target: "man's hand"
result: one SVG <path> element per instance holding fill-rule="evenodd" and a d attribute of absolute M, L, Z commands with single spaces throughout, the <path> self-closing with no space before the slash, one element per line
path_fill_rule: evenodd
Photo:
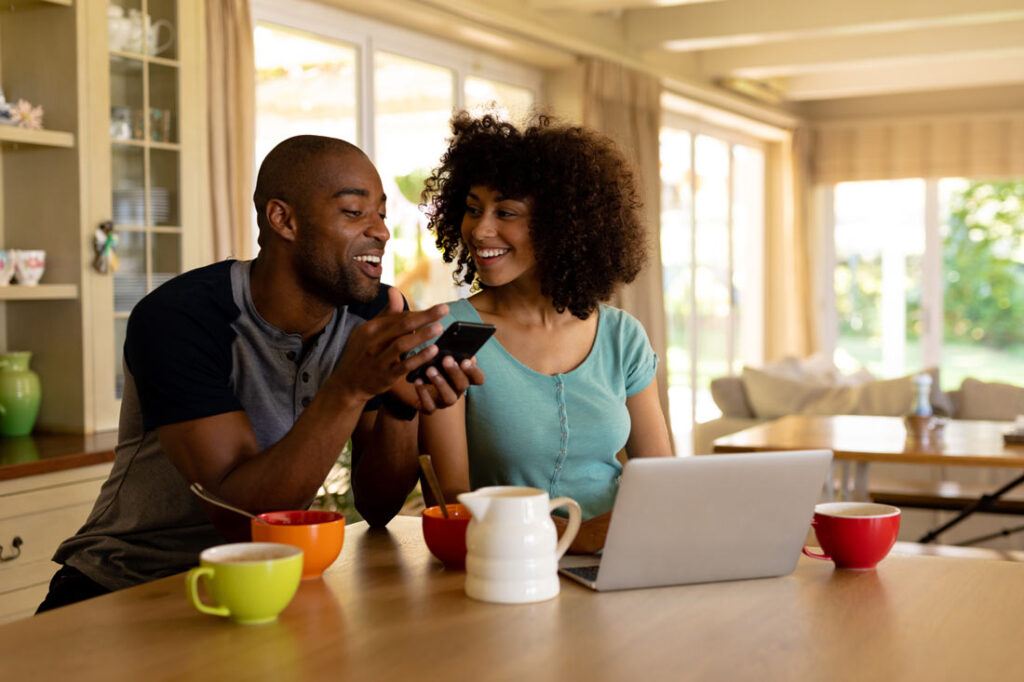
<path fill-rule="evenodd" d="M 448 306 L 441 304 L 423 311 L 404 311 L 403 295 L 393 286 L 389 291 L 389 304 L 386 310 L 353 330 L 332 377 L 343 384 L 338 389 L 350 393 L 357 400 L 365 401 L 388 390 L 413 370 L 427 362 L 437 354 L 437 346 L 431 345 L 409 358 L 402 358 L 406 353 L 441 333 L 442 329 L 436 322 L 448 312 Z"/>

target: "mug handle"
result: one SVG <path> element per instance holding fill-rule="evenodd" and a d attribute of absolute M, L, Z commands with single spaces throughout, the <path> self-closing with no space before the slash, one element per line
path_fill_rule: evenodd
<path fill-rule="evenodd" d="M 829 555 L 822 553 L 821 554 L 815 553 L 810 550 L 805 545 L 802 549 L 802 553 L 807 556 L 811 558 L 822 560 L 831 561 L 832 559 Z"/>
<path fill-rule="evenodd" d="M 567 497 L 560 497 L 549 501 L 549 513 L 555 509 L 563 506 L 567 508 L 569 512 L 569 518 L 568 525 L 557 545 L 555 550 L 556 556 L 556 561 L 563 556 L 576 536 L 580 528 L 582 520 L 582 515 L 580 505 L 574 500 Z"/>
<path fill-rule="evenodd" d="M 190 570 L 186 577 L 186 589 L 188 598 L 193 607 L 202 613 L 213 615 L 226 617 L 230 615 L 229 609 L 223 606 L 215 607 L 208 606 L 201 601 L 198 590 L 198 582 L 200 577 L 206 576 L 212 579 L 214 575 L 214 568 L 208 567 L 197 567 Z"/>
<path fill-rule="evenodd" d="M 802 553 L 806 556 L 816 559 L 830 561 L 832 560 L 832 557 L 827 554 L 823 552 L 821 554 L 810 551 L 806 545 L 802 547 Z M 816 521 L 812 521 L 811 526 L 813 527 L 817 525 Z"/>
<path fill-rule="evenodd" d="M 153 53 L 153 57 L 162 53 L 173 44 L 175 38 L 173 26 L 169 20 L 162 19 L 153 23 L 151 27 L 155 34 L 156 38 Z M 168 31 L 167 41 L 161 44 L 159 40 L 160 27 L 165 27 Z"/>

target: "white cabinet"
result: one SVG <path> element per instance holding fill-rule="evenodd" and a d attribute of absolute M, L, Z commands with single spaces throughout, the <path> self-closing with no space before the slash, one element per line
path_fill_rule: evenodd
<path fill-rule="evenodd" d="M 128 312 L 140 297 L 174 275 L 200 265 L 200 244 L 206 229 L 204 184 L 207 140 L 203 50 L 203 1 L 193 0 L 0 0 L 0 84 L 9 100 L 25 99 L 44 108 L 43 131 L 0 126 L 0 249 L 46 249 L 46 269 L 40 287 L 0 286 L 0 350 L 32 350 L 32 368 L 40 375 L 43 396 L 36 430 L 88 434 L 116 427 L 120 400 L 120 356 Z M 158 43 L 145 47 L 108 39 L 111 12 L 149 20 Z M 93 268 L 95 232 L 105 221 L 113 221 L 119 240 L 120 270 L 103 275 Z"/>
<path fill-rule="evenodd" d="M 0 482 L 0 544 L 3 548 L 0 565 L 0 623 L 31 616 L 46 594 L 49 581 L 58 566 L 50 560 L 58 545 L 77 531 L 88 516 L 103 482 L 108 477 L 112 464 L 106 463 L 46 474 L 31 476 Z M 20 546 L 15 549 L 15 539 L 20 538 Z"/>

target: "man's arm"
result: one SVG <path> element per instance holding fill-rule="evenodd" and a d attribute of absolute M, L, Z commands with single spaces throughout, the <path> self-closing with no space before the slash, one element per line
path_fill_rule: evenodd
<path fill-rule="evenodd" d="M 471 359 L 458 364 L 449 356 L 442 360 L 443 375 L 433 370 L 428 371 L 429 383 L 408 384 L 403 378 L 392 387 L 391 395 L 406 404 L 418 406 L 419 416 L 407 421 L 392 415 L 385 402 L 381 409 L 367 415 L 362 419 L 353 436 L 352 484 L 356 508 L 371 526 L 383 526 L 399 511 L 418 480 L 420 444 L 417 437 L 417 422 L 437 418 L 441 415 L 459 411 L 464 402 L 460 398 L 470 385 L 482 384 L 485 376 Z M 465 439 L 464 426 L 460 432 L 453 432 L 454 436 Z"/>
<path fill-rule="evenodd" d="M 208 489 L 240 507 L 255 513 L 275 509 L 295 509 L 307 507 L 362 417 L 366 400 L 384 391 L 435 355 L 437 347 L 429 346 L 418 354 L 402 359 L 407 352 L 441 333 L 436 321 L 447 312 L 446 305 L 419 312 L 402 312 L 401 294 L 394 290 L 388 311 L 354 329 L 334 371 L 288 433 L 280 441 L 260 452 L 248 415 L 238 411 L 157 427 L 157 434 L 168 457 L 189 482 L 198 481 Z M 385 442 L 409 442 L 404 433 L 411 427 L 394 425 L 386 418 L 379 426 Z M 211 520 L 225 537 L 239 537 L 239 524 L 221 513 L 210 513 Z M 407 443 L 401 451 L 410 449 Z"/>
<path fill-rule="evenodd" d="M 355 506 L 360 515 L 373 527 L 381 527 L 387 524 L 400 510 L 417 481 L 418 473 L 416 420 L 408 421 L 395 418 L 386 408 L 364 414 L 357 426 L 353 438 L 351 481 Z"/>

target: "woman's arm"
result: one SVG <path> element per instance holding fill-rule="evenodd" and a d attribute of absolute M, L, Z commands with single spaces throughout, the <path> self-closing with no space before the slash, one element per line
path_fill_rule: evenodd
<path fill-rule="evenodd" d="M 626 446 L 628 458 L 668 456 L 673 455 L 667 426 L 660 404 L 658 392 L 658 381 L 655 377 L 646 388 L 626 399 L 626 405 L 631 421 L 631 430 Z"/>
<path fill-rule="evenodd" d="M 430 454 L 446 502 L 450 504 L 457 502 L 457 494 L 470 490 L 468 455 L 468 448 L 466 434 L 466 399 L 464 395 L 453 405 L 428 415 L 420 414 L 419 436 L 420 450 L 422 454 Z M 423 492 L 428 505 L 438 503 L 425 485 Z"/>

